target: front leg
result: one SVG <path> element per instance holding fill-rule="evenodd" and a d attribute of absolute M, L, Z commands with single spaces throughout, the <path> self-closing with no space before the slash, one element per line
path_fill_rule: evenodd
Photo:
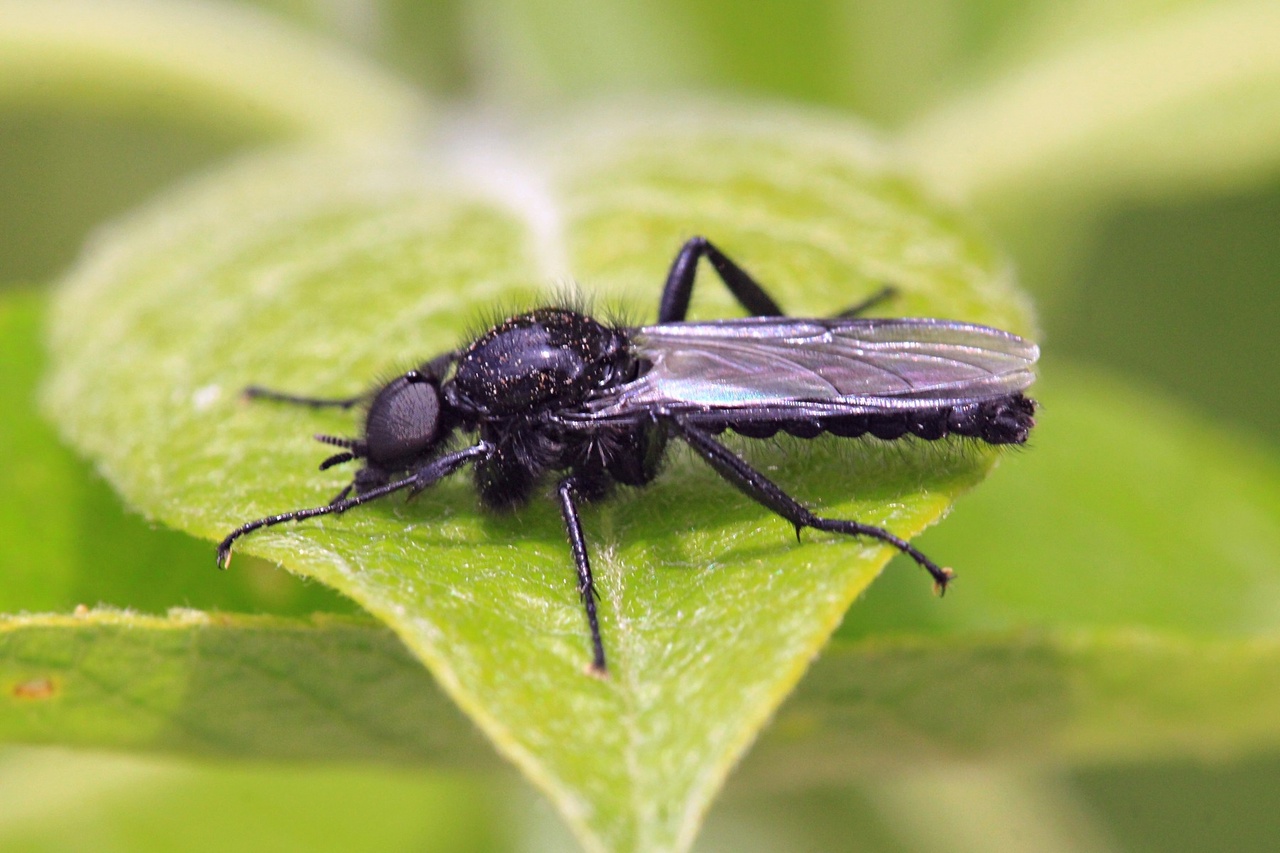
<path fill-rule="evenodd" d="M 377 475 L 363 481 L 358 473 L 355 482 L 326 505 L 296 510 L 265 517 L 241 525 L 224 538 L 217 548 L 217 565 L 224 569 L 228 567 L 232 548 L 236 540 L 259 529 L 289 522 L 298 522 L 320 516 L 344 513 L 353 508 L 374 501 L 398 491 L 407 489 L 411 497 L 444 478 L 454 473 L 465 464 L 484 459 L 493 453 L 493 447 L 483 440 L 476 445 L 435 458 L 427 462 L 407 477 L 390 482 Z M 349 497 L 352 488 L 357 488 L 357 495 Z"/>
<path fill-rule="evenodd" d="M 564 522 L 579 579 L 578 591 L 586 612 L 593 648 L 593 659 L 589 669 L 591 673 L 600 677 L 607 676 L 607 666 L 598 621 L 596 606 L 598 596 L 595 589 L 577 506 L 579 486 L 577 475 L 572 475 L 560 481 L 557 491 Z"/>

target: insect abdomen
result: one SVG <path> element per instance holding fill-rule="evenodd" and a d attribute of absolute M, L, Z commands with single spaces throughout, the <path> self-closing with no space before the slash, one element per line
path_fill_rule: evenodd
<path fill-rule="evenodd" d="M 909 434 L 927 440 L 936 440 L 952 435 L 976 438 L 991 444 L 1023 444 L 1034 423 L 1035 402 L 1019 393 L 1004 397 L 958 406 L 899 412 L 848 415 L 837 417 L 744 422 L 727 424 L 729 428 L 742 435 L 753 438 L 769 438 L 781 432 L 802 438 L 813 438 L 825 432 L 842 437 L 857 437 L 868 435 L 889 441 Z"/>

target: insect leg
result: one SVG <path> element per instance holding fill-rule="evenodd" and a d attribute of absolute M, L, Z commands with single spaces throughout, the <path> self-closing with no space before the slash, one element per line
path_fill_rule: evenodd
<path fill-rule="evenodd" d="M 242 392 L 245 399 L 263 399 L 317 408 L 334 408 L 349 409 L 369 398 L 369 394 L 365 393 L 351 397 L 341 398 L 317 398 L 290 394 L 256 386 L 248 386 Z"/>
<path fill-rule="evenodd" d="M 593 647 L 592 673 L 601 677 L 607 673 L 605 654 L 600 633 L 596 608 L 597 594 L 595 589 L 577 506 L 578 490 L 576 477 L 570 476 L 560 481 L 557 491 L 564 522 L 579 579 L 578 591 L 586 611 Z"/>
<path fill-rule="evenodd" d="M 658 323 L 679 322 L 686 318 L 699 259 L 706 256 L 732 294 L 744 308 L 754 316 L 784 316 L 783 311 L 753 278 L 704 237 L 696 235 L 684 244 L 672 262 L 660 301 Z"/>
<path fill-rule="evenodd" d="M 878 291 L 866 299 L 838 313 L 833 317 L 844 319 L 857 317 L 879 304 L 897 295 L 897 289 L 891 285 L 885 285 Z"/>
<path fill-rule="evenodd" d="M 355 497 L 338 500 L 324 506 L 297 510 L 270 516 L 246 523 L 237 528 L 222 540 L 217 549 L 217 565 L 224 569 L 228 567 L 233 543 L 243 536 L 259 529 L 291 521 L 296 522 L 327 514 L 339 514 L 359 505 L 373 501 L 413 485 L 416 477 L 408 477 L 368 491 Z"/>
<path fill-rule="evenodd" d="M 324 460 L 319 466 L 319 470 L 324 470 L 353 460 L 357 457 L 352 452 L 343 452 L 331 456 Z"/>
<path fill-rule="evenodd" d="M 937 591 L 941 594 L 954 575 L 951 570 L 939 566 L 904 540 L 884 529 L 850 520 L 834 519 L 819 517 L 788 495 L 778 486 L 706 432 L 692 425 L 673 418 L 669 421 L 682 438 L 718 473 L 745 494 L 789 521 L 795 526 L 798 535 L 803 526 L 820 530 L 869 537 L 891 545 L 914 560 L 933 577 Z"/>
<path fill-rule="evenodd" d="M 412 496 L 440 479 L 453 473 L 465 463 L 491 452 L 491 446 L 484 441 L 475 446 L 451 453 L 430 461 L 411 476 L 374 488 L 353 497 L 345 497 L 350 492 L 346 489 L 331 503 L 323 506 L 296 510 L 266 517 L 241 525 L 224 538 L 217 548 L 217 565 L 224 570 L 229 564 L 232 547 L 236 540 L 259 529 L 288 522 L 297 522 L 323 515 L 343 513 L 352 508 L 381 498 L 408 487 Z"/>

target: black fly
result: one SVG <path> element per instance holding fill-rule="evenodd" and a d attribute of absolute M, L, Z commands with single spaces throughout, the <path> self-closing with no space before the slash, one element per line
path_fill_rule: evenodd
<path fill-rule="evenodd" d="M 545 308 L 505 320 L 462 349 L 444 354 L 362 396 L 321 400 L 250 387 L 246 395 L 315 407 L 368 406 L 362 438 L 316 437 L 342 450 L 320 464 L 321 470 L 358 459 L 364 466 L 329 504 L 254 520 L 231 532 L 218 547 L 218 565 L 227 567 L 235 540 L 260 528 L 345 511 L 402 490 L 412 496 L 471 463 L 482 503 L 497 510 L 525 504 L 548 472 L 562 472 L 556 488 L 593 644 L 592 672 L 604 675 L 606 659 L 598 625 L 595 590 L 578 505 L 605 497 L 615 483 L 641 487 L 655 478 L 669 437 L 682 439 L 726 481 L 794 525 L 876 539 L 900 550 L 929 572 L 941 593 L 953 575 L 902 539 L 877 526 L 816 516 L 715 437 L 727 429 L 757 439 L 783 432 L 806 439 L 825 433 L 895 439 L 908 434 L 931 440 L 958 434 L 993 444 L 1022 444 L 1033 424 L 1034 402 L 1020 393 L 1032 382 L 1037 346 L 998 329 L 937 319 L 854 319 L 888 294 L 888 290 L 830 319 L 788 319 L 754 279 L 703 237 L 685 243 L 672 264 L 660 301 L 657 326 L 613 328 L 569 309 Z M 751 318 L 685 323 L 698 262 L 704 255 Z M 479 434 L 474 445 L 449 449 L 457 432 Z"/>

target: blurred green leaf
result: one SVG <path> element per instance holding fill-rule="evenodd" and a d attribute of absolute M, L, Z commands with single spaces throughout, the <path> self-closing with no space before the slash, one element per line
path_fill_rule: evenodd
<path fill-rule="evenodd" d="M 837 3 L 817 2 L 798 4 L 781 0 L 763 0 L 753 4 L 749 15 L 725 0 L 659 0 L 643 3 L 598 3 L 587 0 L 542 0 L 533 4 L 516 0 L 477 0 L 466 5 L 466 16 L 478 24 L 467 31 L 481 66 L 478 82 L 490 97 L 525 103 L 557 97 L 682 88 L 731 86 L 740 90 L 812 100 L 830 98 L 843 83 L 839 70 L 844 48 Z"/>
<path fill-rule="evenodd" d="M 618 91 L 722 90 L 840 107 L 888 126 L 897 126 L 989 74 L 1012 49 L 1023 45 L 1028 24 L 1046 16 L 1044 5 L 1024 0 L 936 0 L 906 4 L 893 0 L 814 0 L 800 4 L 786 0 L 758 0 L 747 9 L 732 0 L 652 0 L 643 4 L 595 3 L 582 0 L 472 0 L 462 6 L 467 45 L 474 57 L 473 81 L 485 97 L 524 104 L 552 98 L 617 95 Z"/>
<path fill-rule="evenodd" d="M 1280 254 L 1275 225 L 1280 221 L 1280 179 L 1244 191 L 1182 200 L 1179 204 L 1123 204 L 1095 221 L 1087 253 L 1063 272 L 1072 283 L 1071 301 L 1046 320 L 1057 353 L 1088 363 L 1098 363 L 1176 396 L 1181 406 L 1204 413 L 1219 423 L 1244 425 L 1280 451 L 1280 396 L 1273 392 L 1280 384 L 1274 318 L 1280 315 L 1280 288 L 1275 287 Z"/>
<path fill-rule="evenodd" d="M 240 4 L 190 2 L 186 0 L 66 0 L 50 4 L 6 0 L 0 3 L 0 103 L 82 102 L 100 110 L 110 103 L 147 113 L 198 113 L 215 116 L 219 122 L 268 131 L 322 135 L 384 132 L 420 121 L 423 104 L 417 92 L 361 60 Z"/>
<path fill-rule="evenodd" d="M 70 263 L 91 226 L 143 200 L 173 180 L 246 145 L 280 137 L 358 135 L 414 125 L 423 121 L 424 101 L 420 93 L 361 58 L 238 3 L 177 0 L 61 0 L 55 3 L 0 0 L 0 199 L 0 280 L 43 281 Z"/>
<path fill-rule="evenodd" d="M 1231 762 L 1179 759 L 1134 766 L 1105 764 L 1084 767 L 1073 773 L 1071 781 L 1081 807 L 1089 810 L 1100 821 L 1105 821 L 1118 849 L 1159 851 L 1182 850 L 1267 850 L 1280 835 L 1280 814 L 1275 807 L 1274 792 L 1280 788 L 1280 761 L 1274 751 Z"/>
<path fill-rule="evenodd" d="M 49 103 L 0 104 L 0 256 L 0 279 L 9 282 L 44 283 L 63 272 L 80 251 L 87 234 L 101 222 L 136 205 L 184 175 L 263 138 L 242 128 L 217 125 L 201 116 L 140 115 L 68 105 L 52 98 Z"/>
<path fill-rule="evenodd" d="M 365 850 L 464 853 L 511 849 L 509 833 L 501 828 L 510 810 L 494 802 L 492 787 L 454 776 L 372 767 L 201 762 L 44 748 L 7 748 L 0 755 L 0 849 L 55 853 L 86 848 L 135 851 L 338 851 Z"/>
<path fill-rule="evenodd" d="M 47 399 L 61 426 L 137 507 L 179 527 L 215 539 L 246 518 L 323 501 L 344 482 L 341 471 L 317 474 L 309 432 L 350 432 L 350 417 L 241 404 L 236 389 L 250 382 L 319 393 L 351 394 L 375 376 L 454 346 L 478 312 L 532 297 L 534 286 L 571 271 L 602 301 L 645 317 L 674 248 L 691 233 L 706 232 L 778 290 L 786 307 L 827 314 L 891 281 L 902 290 L 901 313 L 953 315 L 1026 331 L 1030 318 L 1010 287 L 1007 265 L 958 218 L 931 205 L 856 128 L 795 114 L 737 115 L 705 109 L 683 114 L 590 114 L 510 148 L 478 132 L 460 134 L 451 148 L 318 151 L 260 159 L 178 194 L 117 229 L 73 275 L 56 311 L 54 341 L 58 365 Z M 584 676 L 588 639 L 557 511 L 544 500 L 507 519 L 480 515 L 463 477 L 437 487 L 408 509 L 391 500 L 338 519 L 272 530 L 245 540 L 244 547 L 334 586 L 391 626 L 505 754 L 549 794 L 587 846 L 615 849 L 686 846 L 722 779 L 860 591 L 890 555 L 884 548 L 812 535 L 797 547 L 788 528 L 678 452 L 660 483 L 586 514 L 613 668 L 608 682 Z M 824 511 L 914 533 L 944 512 L 953 496 L 979 480 L 993 457 L 975 447 L 819 443 L 765 446 L 752 458 Z M 704 285 L 696 301 L 705 317 L 731 310 L 723 289 Z M 859 471 L 848 485 L 826 471 Z"/>
<path fill-rule="evenodd" d="M 750 755 L 734 782 L 744 789 L 815 785 L 864 778 L 905 766 L 921 768 L 970 761 L 1063 765 L 1144 760 L 1172 756 L 1214 760 L 1274 750 L 1280 743 L 1280 724 L 1273 710 L 1280 704 L 1280 685 L 1273 676 L 1280 667 L 1280 640 L 1195 640 L 1176 635 L 1139 631 L 1038 630 L 1000 634 L 971 631 L 931 638 L 889 637 L 833 641 Z"/>
<path fill-rule="evenodd" d="M 1046 5 L 1022 62 L 1005 65 L 986 84 L 918 119 L 902 138 L 926 174 L 942 188 L 989 206 L 1043 199 L 1051 193 L 1061 203 L 1084 196 L 1168 193 L 1206 186 L 1237 185 L 1274 172 L 1280 164 L 1280 10 L 1268 0 L 1235 0 L 1231 2 L 1108 4 L 1084 3 Z"/>

